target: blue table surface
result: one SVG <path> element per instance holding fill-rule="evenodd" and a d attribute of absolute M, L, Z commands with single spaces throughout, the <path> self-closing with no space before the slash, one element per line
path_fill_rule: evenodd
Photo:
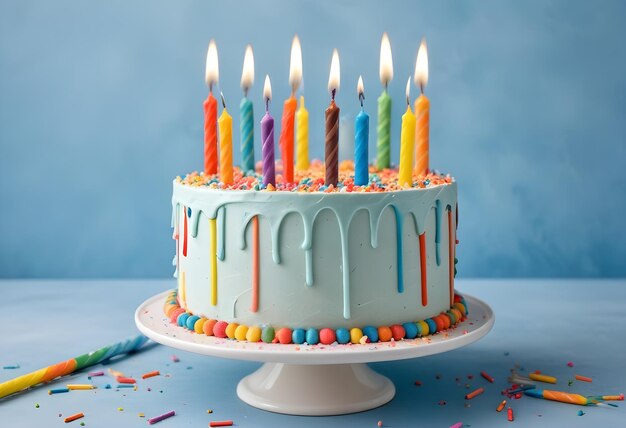
<path fill-rule="evenodd" d="M 445 428 L 462 421 L 465 426 L 501 426 L 506 423 L 506 412 L 498 413 L 494 410 L 503 398 L 500 391 L 508 386 L 506 379 L 511 369 L 517 365 L 525 373 L 536 370 L 558 377 L 558 384 L 545 387 L 590 395 L 623 393 L 626 389 L 626 280 L 459 280 L 457 288 L 482 299 L 492 307 L 496 315 L 495 327 L 487 336 L 473 344 L 447 353 L 408 360 L 370 364 L 374 369 L 387 376 L 396 384 L 396 397 L 385 406 L 356 414 L 328 417 L 300 417 L 269 413 L 249 406 L 238 399 L 236 393 L 237 381 L 258 367 L 259 363 L 235 361 L 192 354 L 157 345 L 129 357 L 94 367 L 35 389 L 0 400 L 0 425 L 25 427 L 60 426 L 115 427 L 147 426 L 146 419 L 174 409 L 177 416 L 159 423 L 157 427 L 207 426 L 211 420 L 233 419 L 235 426 L 248 427 L 298 426 L 303 427 L 376 427 L 379 420 L 387 427 L 427 426 Z M 0 285 L 4 302 L 0 317 L 0 366 L 19 365 L 18 369 L 0 369 L 0 382 L 137 334 L 133 319 L 134 311 L 145 299 L 175 285 L 174 280 L 116 281 L 49 281 L 1 280 Z M 509 401 L 514 410 L 516 426 L 549 427 L 623 426 L 626 416 L 626 402 L 616 402 L 620 408 L 582 407 L 526 397 Z M 138 389 L 102 389 L 47 395 L 48 389 L 71 383 L 88 383 L 87 371 L 110 368 L 138 378 Z M 63 422 L 63 417 L 82 411 L 86 417 L 67 426 Z M 468 402 L 464 398 L 465 393 L 482 386 L 486 392 Z M 576 382 L 567 386 L 575 374 L 593 377 L 593 383 Z M 117 384 L 110 376 L 92 379 L 96 385 Z M 141 374 L 158 369 L 162 376 L 141 380 Z M 479 376 L 483 369 L 496 379 L 492 385 Z M 179 356 L 180 362 L 172 362 L 172 354 Z"/>

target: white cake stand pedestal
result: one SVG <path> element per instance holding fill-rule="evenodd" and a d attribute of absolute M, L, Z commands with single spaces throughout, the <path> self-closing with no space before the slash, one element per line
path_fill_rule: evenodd
<path fill-rule="evenodd" d="M 178 349 L 216 357 L 265 362 L 258 370 L 242 379 L 237 386 L 237 393 L 240 399 L 254 407 L 273 412 L 297 415 L 334 415 L 352 413 L 376 408 L 390 401 L 395 396 L 395 387 L 390 380 L 369 368 L 365 363 L 415 358 L 453 350 L 478 340 L 490 331 L 495 321 L 493 312 L 487 304 L 478 299 L 464 294 L 470 311 L 469 317 L 454 329 L 424 338 L 392 342 L 357 345 L 289 345 L 241 342 L 196 334 L 170 323 L 163 313 L 163 305 L 169 291 L 151 297 L 137 308 L 134 321 L 141 332 L 156 342 Z"/>

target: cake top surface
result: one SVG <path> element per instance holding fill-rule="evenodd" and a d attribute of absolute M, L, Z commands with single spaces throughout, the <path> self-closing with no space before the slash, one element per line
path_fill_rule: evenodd
<path fill-rule="evenodd" d="M 176 178 L 176 182 L 186 186 L 202 188 L 238 191 L 261 191 L 322 193 L 351 192 L 361 193 L 388 192 L 425 188 L 451 184 L 455 181 L 451 176 L 434 171 L 424 174 L 413 174 L 413 186 L 402 186 L 398 184 L 398 169 L 389 169 L 377 170 L 374 166 L 370 166 L 369 175 L 369 183 L 365 186 L 354 185 L 354 163 L 350 161 L 343 161 L 339 166 L 339 181 L 337 186 L 325 186 L 324 181 L 324 164 L 318 160 L 313 160 L 308 170 L 300 171 L 294 170 L 294 183 L 285 183 L 280 172 L 280 165 L 277 165 L 276 186 L 263 184 L 263 178 L 259 171 L 243 173 L 241 169 L 234 167 L 233 183 L 225 184 L 220 181 L 219 174 L 207 175 L 203 173 L 194 172 Z"/>

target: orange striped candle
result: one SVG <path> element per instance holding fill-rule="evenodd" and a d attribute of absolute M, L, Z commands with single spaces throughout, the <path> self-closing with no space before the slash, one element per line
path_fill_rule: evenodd
<path fill-rule="evenodd" d="M 428 62 L 426 42 L 422 40 L 418 53 L 416 63 L 414 79 L 415 84 L 420 88 L 421 94 L 415 102 L 416 128 L 415 138 L 416 142 L 415 161 L 415 172 L 418 174 L 427 174 L 429 170 L 429 119 L 430 103 L 428 99 L 424 94 L 424 89 L 428 81 Z"/>

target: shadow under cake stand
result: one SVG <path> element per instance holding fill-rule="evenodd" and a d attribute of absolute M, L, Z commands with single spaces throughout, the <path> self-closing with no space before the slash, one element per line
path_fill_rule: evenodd
<path fill-rule="evenodd" d="M 395 396 L 395 387 L 391 381 L 368 367 L 366 363 L 398 360 L 426 356 L 453 350 L 476 341 L 488 333 L 494 324 L 494 314 L 490 307 L 481 300 L 464 294 L 470 313 L 468 317 L 454 329 L 424 338 L 381 343 L 337 345 L 290 345 L 241 342 L 193 333 L 169 322 L 163 312 L 163 304 L 170 291 L 166 291 L 150 298 L 138 307 L 135 314 L 135 322 L 140 331 L 151 339 L 164 345 L 183 350 L 205 355 L 232 359 L 265 362 L 260 368 L 240 381 L 237 387 L 237 393 L 240 399 L 252 406 L 272 412 L 297 415 L 334 415 L 352 413 L 376 408 L 390 401 Z"/>

